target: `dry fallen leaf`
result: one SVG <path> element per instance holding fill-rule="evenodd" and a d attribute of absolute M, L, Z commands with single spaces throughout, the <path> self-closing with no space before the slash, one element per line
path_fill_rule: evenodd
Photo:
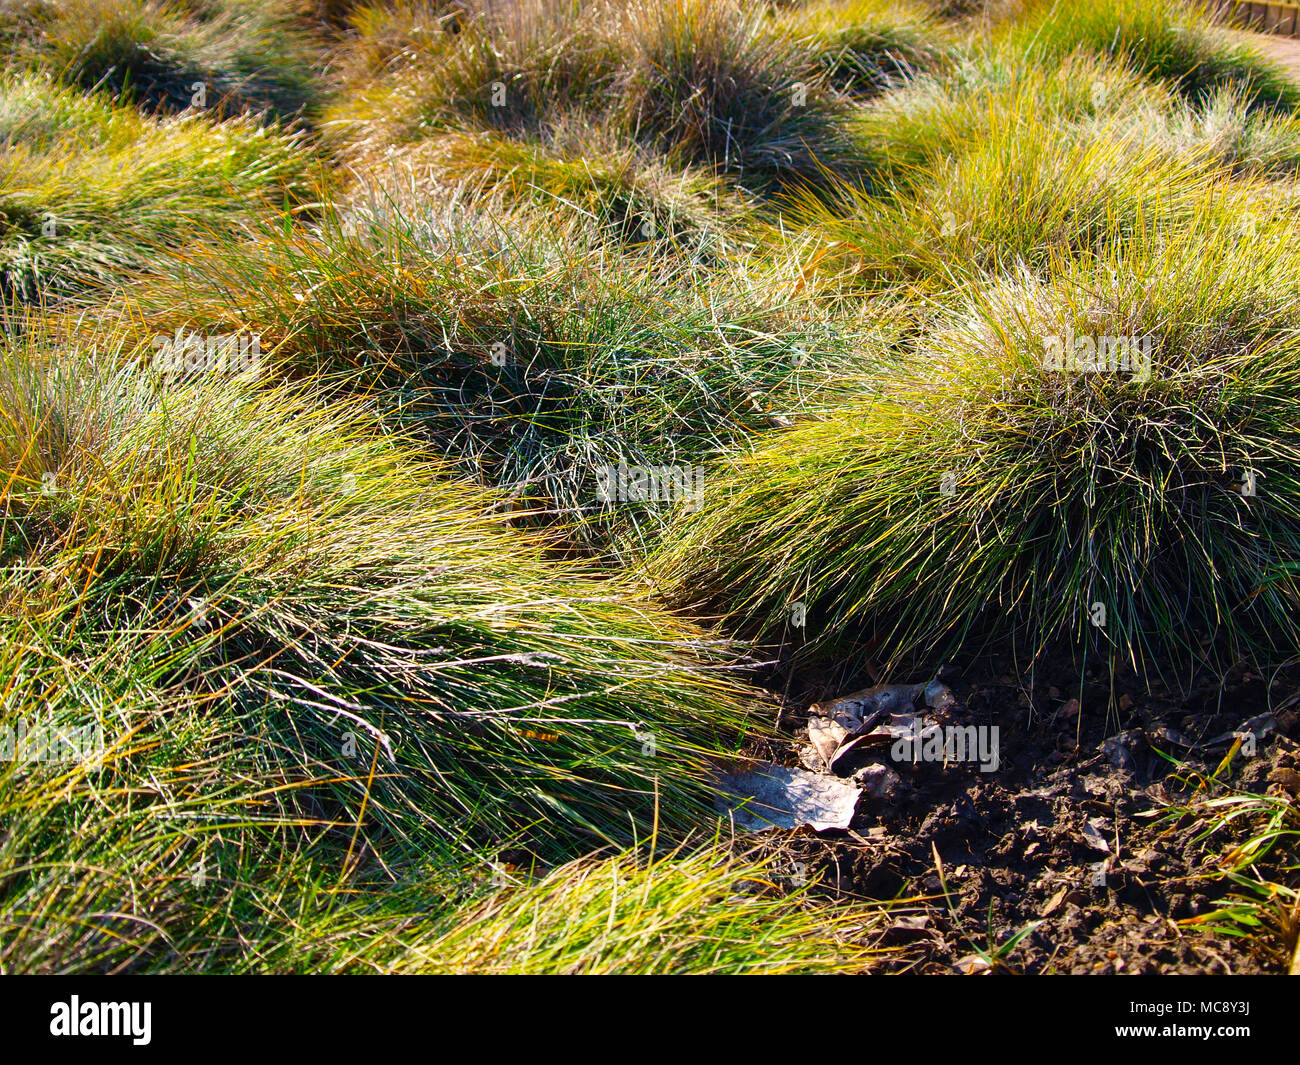
<path fill-rule="evenodd" d="M 881 685 L 810 706 L 807 731 L 811 745 L 827 770 L 834 772 L 836 763 L 852 750 L 863 745 L 889 742 L 902 736 L 915 737 L 916 731 L 937 725 L 915 714 L 918 702 L 931 709 L 947 709 L 957 702 L 949 688 L 935 679 L 926 684 L 908 685 Z"/>
<path fill-rule="evenodd" d="M 1182 733 L 1164 726 L 1156 726 L 1148 731 L 1148 735 L 1157 742 L 1162 742 L 1189 749 L 1197 746 L 1195 742 Z"/>
<path fill-rule="evenodd" d="M 805 825 L 819 831 L 848 828 L 862 789 L 828 776 L 762 762 L 755 769 L 725 771 L 717 776 L 718 795 L 716 804 L 722 811 L 731 815 L 737 827 L 749 832 L 760 832 L 775 828 L 793 829 Z"/>
<path fill-rule="evenodd" d="M 1069 889 L 1068 887 L 1062 887 L 1057 891 L 1047 903 L 1041 913 L 1041 916 L 1048 917 L 1059 909 L 1064 901 Z"/>
<path fill-rule="evenodd" d="M 1093 849 L 1106 853 L 1110 853 L 1110 846 L 1104 835 L 1105 825 L 1098 820 L 1094 819 L 1086 822 L 1081 832 L 1084 841 Z"/>
<path fill-rule="evenodd" d="M 883 685 L 861 690 L 825 703 L 815 704 L 809 708 L 809 714 L 832 719 L 850 718 L 863 721 L 875 713 L 897 714 L 913 710 L 919 700 L 930 709 L 944 709 L 955 704 L 956 700 L 949 688 L 936 680 L 925 684 L 907 685 Z"/>
<path fill-rule="evenodd" d="M 807 729 L 810 742 L 827 768 L 831 767 L 840 746 L 849 733 L 849 729 L 834 719 L 818 716 L 809 717 Z"/>

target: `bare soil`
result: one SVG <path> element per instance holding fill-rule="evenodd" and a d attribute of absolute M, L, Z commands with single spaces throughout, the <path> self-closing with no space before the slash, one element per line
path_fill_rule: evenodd
<path fill-rule="evenodd" d="M 942 674 L 959 701 L 940 721 L 999 727 L 1000 766 L 982 773 L 978 764 L 894 763 L 882 750 L 862 757 L 884 761 L 900 775 L 891 795 L 861 798 L 850 832 L 800 833 L 784 842 L 791 859 L 820 874 L 825 890 L 840 897 L 901 901 L 878 944 L 892 949 L 879 966 L 882 971 L 948 972 L 987 968 L 978 956 L 996 957 L 995 969 L 1027 973 L 1257 973 L 1286 971 L 1282 954 L 1269 954 L 1269 936 L 1237 937 L 1197 927 L 1236 890 L 1217 864 L 1236 841 L 1223 833 L 1207 839 L 1200 819 L 1172 816 L 1170 807 L 1207 794 L 1204 779 L 1214 774 L 1231 743 L 1204 744 L 1264 714 L 1271 718 L 1251 757 L 1240 751 L 1221 780 L 1248 792 L 1296 796 L 1300 773 L 1300 666 L 1266 678 L 1239 668 L 1223 678 L 1205 676 L 1185 695 L 1133 682 L 1116 688 L 1066 666 L 1017 677 L 1009 661 L 987 660 Z M 810 703 L 850 692 L 854 685 L 809 683 L 782 715 L 790 745 L 758 753 L 795 765 Z M 1019 943 L 1008 949 L 1010 940 L 1037 923 Z M 1212 780 L 1212 793 L 1227 791 Z"/>

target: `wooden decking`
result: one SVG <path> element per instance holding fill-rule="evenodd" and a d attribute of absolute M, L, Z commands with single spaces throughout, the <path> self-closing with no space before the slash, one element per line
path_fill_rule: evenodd
<path fill-rule="evenodd" d="M 1218 0 L 1216 7 L 1221 18 L 1225 21 L 1244 28 L 1266 33 L 1295 37 L 1300 37 L 1300 2 L 1273 0 L 1258 3 L 1253 0 Z"/>

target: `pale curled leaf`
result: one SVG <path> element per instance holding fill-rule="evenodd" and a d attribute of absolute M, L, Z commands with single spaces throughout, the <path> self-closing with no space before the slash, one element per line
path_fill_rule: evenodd
<path fill-rule="evenodd" d="M 792 829 L 806 825 L 818 831 L 848 828 L 862 789 L 824 775 L 764 763 L 751 770 L 734 770 L 718 773 L 717 780 L 719 809 L 731 815 L 737 827 L 749 832 L 759 832 L 774 828 Z"/>

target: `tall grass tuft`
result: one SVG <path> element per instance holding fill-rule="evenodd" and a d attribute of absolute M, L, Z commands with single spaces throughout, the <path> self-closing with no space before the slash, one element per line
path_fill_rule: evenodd
<path fill-rule="evenodd" d="M 41 0 L 23 3 L 25 18 L 18 20 L 11 47 L 20 64 L 52 72 L 68 84 L 122 96 L 151 112 L 176 113 L 199 105 L 221 116 L 242 111 L 269 112 L 282 119 L 303 115 L 319 103 L 318 58 L 312 38 L 297 24 L 293 5 L 274 0 L 212 0 L 184 4 L 153 0 Z M 196 94 L 201 84 L 204 92 L 196 104 Z"/>
<path fill-rule="evenodd" d="M 775 888 L 780 875 L 773 862 L 735 857 L 720 847 L 646 864 L 626 855 L 600 861 L 580 861 L 557 869 L 536 884 L 496 894 L 482 904 L 458 913 L 443 933 L 417 949 L 436 971 L 502 974 L 844 974 L 864 971 L 873 954 L 860 943 L 871 926 L 870 915 L 858 908 L 837 912 L 811 896 L 807 887 L 784 894 Z"/>
<path fill-rule="evenodd" d="M 298 814 L 376 842 L 383 835 L 413 847 L 428 839 L 521 842 L 542 856 L 569 856 L 571 847 L 647 837 L 658 801 L 660 828 L 672 836 L 707 816 L 704 758 L 737 742 L 752 697 L 720 667 L 736 654 L 615 584 L 543 561 L 539 545 L 492 515 L 493 500 L 386 441 L 356 404 L 313 405 L 305 395 L 259 388 L 246 377 L 158 389 L 137 363 L 150 349 L 90 348 L 56 354 L 31 334 L 5 356 L 3 591 L 17 678 L 28 677 L 8 705 L 35 713 L 53 699 L 35 664 L 76 662 L 105 640 L 125 639 L 134 697 L 215 713 L 247 740 L 247 757 L 293 779 L 321 780 L 298 805 Z M 170 727 L 162 713 L 139 724 L 149 731 Z"/>
<path fill-rule="evenodd" d="M 1005 39 L 1052 59 L 1083 49 L 1128 64 L 1144 74 L 1168 83 L 1195 99 L 1202 99 L 1218 89 L 1232 84 L 1248 94 L 1256 106 L 1292 112 L 1300 102 L 1300 88 L 1255 47 L 1236 38 L 1228 30 L 1213 23 L 1208 12 L 1213 5 L 1182 0 L 1031 0 L 1026 15 L 1003 23 Z"/>
<path fill-rule="evenodd" d="M 1246 184 L 1230 183 L 1208 145 L 1173 151 L 1160 142 L 1136 136 L 1125 125 L 1093 123 L 1065 127 L 1032 113 L 1010 109 L 991 114 L 982 138 L 911 178 L 911 188 L 874 191 L 852 183 L 838 183 L 828 194 L 792 196 L 793 214 L 827 239 L 812 265 L 844 282 L 870 289 L 917 289 L 923 292 L 960 290 L 971 280 L 1027 267 L 1044 276 L 1057 258 L 1101 252 L 1109 242 L 1136 236 L 1181 232 L 1203 213 L 1238 219 L 1258 193 Z"/>
<path fill-rule="evenodd" d="M 851 151 L 839 127 L 840 106 L 827 89 L 825 77 L 799 43 L 768 29 L 761 11 L 747 9 L 732 0 L 673 0 L 663 3 L 648 2 L 631 5 L 629 61 L 619 80 L 622 118 L 635 134 L 692 163 L 720 166 L 757 186 L 814 180 L 851 162 Z"/>
<path fill-rule="evenodd" d="M 402 186 L 414 182 L 425 188 L 438 187 L 494 212 L 532 204 L 551 215 L 567 216 L 626 246 L 650 247 L 661 240 L 670 242 L 659 250 L 694 256 L 717 251 L 744 234 L 745 222 L 754 210 L 749 198 L 733 184 L 705 169 L 672 166 L 660 155 L 606 130 L 590 128 L 583 115 L 557 122 L 542 139 L 520 140 L 491 131 L 456 131 L 435 136 L 355 168 L 362 176 L 357 186 L 366 201 L 395 197 Z"/>
<path fill-rule="evenodd" d="M 178 263 L 171 277 L 145 277 L 108 316 L 165 336 L 180 328 L 225 333 L 249 328 L 262 334 L 276 368 L 300 379 L 320 377 L 368 400 L 388 425 L 419 437 L 434 452 L 507 493 L 576 547 L 637 553 L 671 514 L 671 504 L 611 506 L 597 497 L 597 470 L 608 465 L 692 466 L 787 417 L 794 410 L 827 407 L 851 358 L 856 328 L 829 323 L 804 302 L 788 296 L 781 302 L 750 294 L 746 285 L 665 256 L 613 254 L 604 243 L 534 225 L 532 233 L 490 211 L 453 206 L 437 217 L 379 197 L 352 216 L 330 217 L 315 234 L 264 230 L 260 242 L 196 248 Z"/>
<path fill-rule="evenodd" d="M 33 74 L 0 81 L 0 265 L 5 296 L 29 301 L 72 294 L 122 281 L 127 273 L 216 230 L 236 233 L 241 226 L 313 197 L 317 167 L 301 137 L 267 129 L 242 115 L 216 124 L 198 114 L 156 119 L 111 102 L 54 85 L 48 78 Z"/>
<path fill-rule="evenodd" d="M 807 48 L 827 75 L 833 88 L 859 99 L 872 97 L 908 80 L 915 75 L 940 69 L 947 63 L 951 43 L 925 7 L 887 0 L 853 0 L 847 3 L 820 2 L 793 7 L 778 14 L 774 22 L 777 29 Z"/>
<path fill-rule="evenodd" d="M 1229 226 L 1222 218 L 1203 221 L 1177 238 L 1141 236 L 1056 264 L 1050 282 L 1027 275 L 989 280 L 916 344 L 914 356 L 880 377 L 876 394 L 832 417 L 794 428 L 718 466 L 718 488 L 701 510 L 683 517 L 651 567 L 678 603 L 702 603 L 736 624 L 779 630 L 796 601 L 806 606 L 810 641 L 820 649 L 872 643 L 881 660 L 934 662 L 983 638 L 1010 638 L 1028 654 L 1061 649 L 1166 675 L 1189 663 L 1283 653 L 1297 642 L 1295 565 L 1300 553 L 1300 438 L 1297 434 L 1296 262 L 1289 230 Z M 1050 368 L 1048 338 L 1117 337 L 1150 345 L 1151 373 Z"/>

